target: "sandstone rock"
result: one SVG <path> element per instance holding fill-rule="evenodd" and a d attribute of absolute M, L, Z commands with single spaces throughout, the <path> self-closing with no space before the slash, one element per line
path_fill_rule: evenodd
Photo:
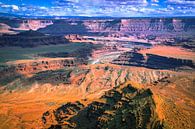
<path fill-rule="evenodd" d="M 151 54 L 146 54 L 146 56 L 143 55 L 139 53 L 133 52 L 126 52 L 122 54 L 118 57 L 118 59 L 113 60 L 112 63 L 115 64 L 123 65 L 136 66 L 151 68 L 156 69 L 173 69 L 181 67 L 186 66 L 193 68 L 195 68 L 194 64 L 192 60 L 183 59 L 179 59 L 175 58 L 162 56 Z"/>

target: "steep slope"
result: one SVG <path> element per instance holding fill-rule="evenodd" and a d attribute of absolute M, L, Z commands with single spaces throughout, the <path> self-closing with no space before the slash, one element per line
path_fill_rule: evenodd
<path fill-rule="evenodd" d="M 126 52 L 122 54 L 119 57 L 111 62 L 114 64 L 123 65 L 133 66 L 137 66 L 150 68 L 157 69 L 175 69 L 181 67 L 187 66 L 193 68 L 195 68 L 195 66 L 193 60 L 188 59 L 184 59 L 169 57 L 163 56 L 152 54 L 148 54 L 144 55 L 140 53 L 134 52 Z"/>
<path fill-rule="evenodd" d="M 71 91 L 71 88 L 67 89 L 67 93 L 75 93 L 82 96 L 104 90 L 108 90 L 116 86 L 118 86 L 129 81 L 131 81 L 143 84 L 148 84 L 166 77 L 174 76 L 175 73 L 173 72 L 158 70 L 151 70 L 143 68 L 132 68 L 124 67 L 113 65 L 85 65 L 78 67 L 79 64 L 83 64 L 80 62 L 68 59 L 54 59 L 48 62 L 44 60 L 39 60 L 41 61 L 36 63 L 32 61 L 16 64 L 15 68 L 14 66 L 5 68 L 0 71 L 1 74 L 5 75 L 0 77 L 0 82 L 6 86 L 6 89 L 11 89 L 8 87 L 25 87 L 28 85 L 36 84 L 36 82 L 41 82 L 44 80 L 45 83 L 58 84 L 66 84 L 67 79 L 72 88 L 75 88 L 75 91 Z M 63 73 L 65 73 L 68 72 L 70 76 L 64 76 Z M 23 78 L 24 74 L 27 78 Z M 59 71 L 61 71 L 62 74 L 59 74 Z M 37 68 L 38 65 L 41 68 Z M 10 84 L 7 87 L 6 84 Z"/>
<path fill-rule="evenodd" d="M 56 70 L 71 67 L 73 67 L 87 63 L 83 60 L 74 58 L 39 58 L 41 59 L 33 60 L 19 60 L 11 62 L 7 62 L 14 70 L 13 72 L 15 72 L 19 73 L 23 75 L 33 75 L 33 74 L 45 71 L 52 70 Z M 8 72 L 12 72 L 12 70 L 13 69 L 8 69 Z"/>
<path fill-rule="evenodd" d="M 154 36 L 160 36 L 162 35 L 166 37 L 174 37 L 189 34 L 189 33 L 193 34 L 194 30 L 194 18 L 141 18 L 118 19 L 120 18 L 116 19 L 98 19 L 94 20 L 90 19 L 75 19 L 61 20 L 55 21 L 53 25 L 50 25 L 45 28 L 38 29 L 40 30 L 38 31 L 45 33 L 58 35 L 69 34 L 80 34 L 84 35 L 89 34 L 104 35 L 106 36 L 114 34 L 122 36 L 129 35 L 144 35 L 148 36 L 153 35 L 155 39 L 156 37 Z"/>
<path fill-rule="evenodd" d="M 69 129 L 73 128 L 78 129 L 94 128 L 99 129 L 116 129 L 120 128 L 127 129 L 140 129 L 138 128 L 144 129 L 148 128 L 149 129 L 162 129 L 163 127 L 162 123 L 159 120 L 157 115 L 155 111 L 155 103 L 152 97 L 152 93 L 149 89 L 143 90 L 145 89 L 137 89 L 129 85 L 124 86 L 120 86 L 109 91 L 105 93 L 105 95 L 101 97 L 101 99 L 95 101 L 85 107 L 82 103 L 78 102 L 74 103 L 68 103 L 60 107 L 53 111 L 44 113 L 42 118 L 43 124 L 51 129 L 58 128 L 65 128 Z"/>

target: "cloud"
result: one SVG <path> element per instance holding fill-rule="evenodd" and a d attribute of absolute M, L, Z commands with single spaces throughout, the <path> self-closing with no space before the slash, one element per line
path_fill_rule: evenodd
<path fill-rule="evenodd" d="M 156 3 L 160 1 L 158 0 L 151 0 L 151 1 Z"/>
<path fill-rule="evenodd" d="M 1 3 L 0 4 L 0 8 L 3 8 L 14 11 L 18 11 L 19 9 L 20 8 L 16 5 L 9 5 Z"/>
<path fill-rule="evenodd" d="M 181 4 L 195 4 L 195 1 L 193 0 L 168 0 L 168 2 L 176 3 Z"/>
<path fill-rule="evenodd" d="M 19 8 L 17 5 L 16 5 L 11 5 L 13 10 L 17 10 L 18 12 Z"/>
<path fill-rule="evenodd" d="M 195 15 L 195 1 L 193 0 L 47 0 L 50 1 L 50 5 L 45 5 L 41 4 L 35 5 L 23 3 L 19 5 L 14 5 L 10 3 L 11 4 L 4 4 L 0 2 L 0 11 L 5 11 L 9 13 L 13 13 L 27 15 L 25 14 L 32 15 L 43 15 L 70 16 L 106 16 L 121 17 L 154 16 L 166 16 L 191 15 Z"/>
<path fill-rule="evenodd" d="M 147 0 L 84 0 L 86 1 L 80 0 L 57 0 L 53 2 L 56 9 L 57 7 L 59 11 L 61 7 L 62 8 L 70 8 L 71 11 L 72 9 L 72 13 L 70 14 L 89 16 L 126 16 L 124 15 L 131 16 L 135 14 L 136 7 L 137 8 L 139 8 L 147 6 L 148 4 Z"/>

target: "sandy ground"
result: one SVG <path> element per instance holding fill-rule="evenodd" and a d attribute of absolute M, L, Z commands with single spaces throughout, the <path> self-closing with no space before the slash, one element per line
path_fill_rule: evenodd
<path fill-rule="evenodd" d="M 39 62 L 46 61 L 50 61 L 63 60 L 72 60 L 75 58 L 37 58 L 36 60 L 30 59 L 32 60 L 26 59 L 27 60 L 22 60 L 10 61 L 5 64 L 11 65 L 16 64 L 26 63 L 24 64 L 28 63 Z"/>
<path fill-rule="evenodd" d="M 145 49 L 140 51 L 140 53 L 144 54 L 148 53 L 153 54 L 164 56 L 177 58 L 188 59 L 195 61 L 195 53 L 193 52 L 180 47 L 164 46 L 155 46 L 149 49 Z"/>

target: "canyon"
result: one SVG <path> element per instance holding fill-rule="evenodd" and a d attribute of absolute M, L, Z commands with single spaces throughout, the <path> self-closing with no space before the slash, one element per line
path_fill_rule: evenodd
<path fill-rule="evenodd" d="M 195 53 L 194 48 L 195 42 L 194 35 L 195 29 L 194 27 L 195 19 L 190 17 L 184 17 L 182 18 L 78 18 L 50 19 L 0 18 L 0 125 L 0 129 L 33 129 L 47 128 L 52 129 L 64 128 L 71 129 L 85 129 L 90 128 L 105 129 L 124 128 L 137 129 L 141 128 L 146 129 L 192 129 L 195 125 L 195 98 L 194 94 L 195 90 L 194 86 L 195 78 Z"/>
<path fill-rule="evenodd" d="M 48 33 L 60 34 L 70 33 L 70 34 L 83 32 L 83 34 L 87 33 L 88 32 L 107 34 L 119 34 L 123 35 L 128 34 L 127 35 L 131 34 L 135 35 L 140 33 L 144 35 L 148 35 L 153 34 L 154 31 L 159 33 L 159 34 L 164 32 L 164 34 L 166 33 L 170 34 L 170 36 L 175 34 L 177 33 L 171 34 L 167 32 L 171 32 L 182 32 L 184 33 L 189 32 L 193 32 L 194 28 L 193 24 L 195 19 L 191 18 L 136 18 L 118 19 L 114 19 L 110 18 L 106 19 L 102 18 L 103 19 L 95 19 L 97 20 L 90 19 L 68 18 L 70 19 L 55 20 L 51 19 L 47 20 L 39 20 L 34 19 L 30 20 L 16 19 L 1 19 L 2 27 L 5 23 L 5 25 L 12 27 L 11 28 L 15 27 L 18 30 L 40 30 L 41 32 Z M 73 27 L 72 31 L 69 27 Z"/>
<path fill-rule="evenodd" d="M 135 87 L 135 89 L 139 89 L 143 92 L 146 88 L 150 88 L 153 96 L 149 101 L 153 101 L 157 104 L 154 108 L 154 114 L 150 117 L 157 118 L 152 116 L 157 112 L 161 124 L 162 120 L 170 126 L 174 128 L 189 128 L 193 126 L 190 119 L 193 121 L 193 113 L 189 109 L 194 106 L 193 101 L 193 84 L 192 82 L 194 75 L 187 72 L 180 73 L 167 70 L 155 70 L 144 68 L 110 65 L 103 65 L 96 65 L 75 67 L 56 70 L 39 72 L 33 76 L 23 77 L 18 77 L 14 79 L 15 81 L 1 88 L 1 108 L 4 112 L 0 117 L 2 122 L 5 115 L 9 112 L 9 121 L 0 127 L 4 128 L 11 124 L 12 126 L 9 128 L 32 127 L 37 128 L 37 126 L 42 126 L 47 128 L 52 127 L 57 127 L 59 126 L 75 128 L 76 126 L 73 121 L 68 119 L 74 116 L 76 117 L 78 111 L 92 106 L 89 105 L 95 100 L 102 103 L 103 98 L 99 100 L 100 97 L 104 95 L 112 95 L 112 88 L 124 89 L 121 87 Z M 74 109 L 68 107 L 68 101 L 73 103 L 80 100 L 80 103 L 84 105 L 77 111 Z M 56 113 L 56 114 L 60 121 L 54 119 L 52 110 L 62 110 L 64 114 Z M 10 124 L 13 118 L 18 121 L 27 121 L 23 123 L 18 122 Z M 129 96 L 134 95 L 131 90 L 124 93 L 129 95 Z M 145 119 L 144 117 L 137 115 L 134 120 L 139 119 Z M 50 109 L 49 116 L 45 115 L 46 109 Z M 101 111 L 112 110 L 103 108 L 100 104 Z M 113 96 L 105 98 L 112 102 Z M 126 103 L 121 97 L 122 105 Z M 189 88 L 181 88 L 184 84 Z M 61 107 L 62 103 L 67 103 L 67 105 Z M 180 81 L 185 80 L 184 82 L 180 83 L 175 81 Z M 178 118 L 176 123 L 174 116 Z M 33 112 L 37 112 L 31 117 Z M 107 116 L 102 115 L 102 119 Z M 174 97 L 178 95 L 178 99 Z M 35 110 L 39 109 L 39 113 Z M 113 113 L 115 113 L 115 109 L 113 109 Z M 108 93 L 103 93 L 108 90 Z M 84 116 L 79 119 L 84 119 Z M 100 110 L 98 107 L 97 112 Z M 190 75 L 193 75 L 189 79 Z M 5 75 L 4 78 L 8 78 Z M 119 93 L 123 95 L 123 92 Z M 15 95 L 15 98 L 11 97 Z M 68 110 L 68 112 L 64 112 L 64 111 Z M 39 118 L 43 117 L 42 120 Z M 12 111 L 9 109 L 12 108 Z"/>

